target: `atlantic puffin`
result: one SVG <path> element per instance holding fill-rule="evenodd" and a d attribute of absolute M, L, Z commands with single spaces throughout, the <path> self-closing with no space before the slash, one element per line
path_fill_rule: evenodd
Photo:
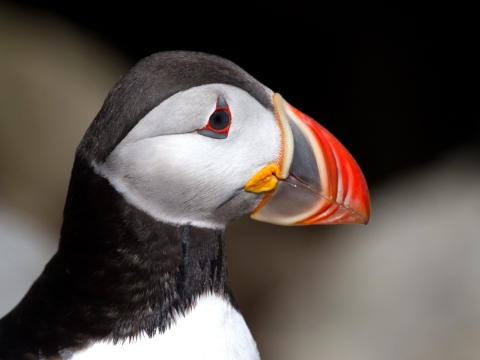
<path fill-rule="evenodd" d="M 77 148 L 64 210 L 58 250 L 20 303 L 0 321 L 0 360 L 49 359 L 203 359 L 252 360 L 260 358 L 255 342 L 235 302 L 228 280 L 224 231 L 228 223 L 248 213 L 257 220 L 283 225 L 368 223 L 370 209 L 369 193 L 364 177 L 355 160 L 333 135 L 229 60 L 200 52 L 171 51 L 153 54 L 141 60 L 116 83 Z"/>

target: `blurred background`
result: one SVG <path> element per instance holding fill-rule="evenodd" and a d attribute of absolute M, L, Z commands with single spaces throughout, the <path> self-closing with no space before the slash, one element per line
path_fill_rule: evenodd
<path fill-rule="evenodd" d="M 139 1 L 129 4 L 93 2 L 71 3 L 0 0 L 0 317 L 6 313 L 20 300 L 56 249 L 74 150 L 117 79 L 140 59 L 155 52 L 167 50 L 193 50 L 217 54 L 233 61 L 295 106 L 325 126 L 349 149 L 363 170 L 372 194 L 372 217 L 368 226 L 278 227 L 242 218 L 227 228 L 229 272 L 235 296 L 265 360 L 310 359 L 480 359 L 480 129 L 478 45 L 479 23 L 472 5 L 410 4 L 403 2 L 349 4 L 342 2 L 199 2 L 195 4 Z"/>

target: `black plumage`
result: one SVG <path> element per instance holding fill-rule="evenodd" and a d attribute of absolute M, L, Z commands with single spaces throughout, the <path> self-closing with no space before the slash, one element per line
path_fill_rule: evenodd
<path fill-rule="evenodd" d="M 225 246 L 223 231 L 184 225 L 174 226 L 157 221 L 126 202 L 110 185 L 107 180 L 93 173 L 89 167 L 80 166 L 77 162 L 73 172 L 65 209 L 59 249 L 19 305 L 0 321 L 0 360 L 30 359 L 39 354 L 49 357 L 65 355 L 65 349 L 76 350 L 88 345 L 90 341 L 109 338 L 116 342 L 134 338 L 144 331 L 151 337 L 158 331 L 163 331 L 170 325 L 175 312 L 184 313 L 198 295 L 212 291 L 234 302 L 227 276 Z"/>

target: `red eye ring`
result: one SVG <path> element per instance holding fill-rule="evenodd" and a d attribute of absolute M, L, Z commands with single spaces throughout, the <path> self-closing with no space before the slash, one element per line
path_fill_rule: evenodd
<path fill-rule="evenodd" d="M 228 108 L 219 108 L 217 107 L 210 117 L 209 121 L 204 129 L 207 129 L 214 132 L 227 134 L 230 127 L 231 120 L 231 116 L 230 112 Z"/>
<path fill-rule="evenodd" d="M 222 139 L 227 138 L 231 123 L 231 113 L 227 103 L 223 97 L 219 96 L 216 107 L 213 113 L 212 113 L 206 126 L 201 129 L 197 130 L 200 134 L 215 138 Z"/>

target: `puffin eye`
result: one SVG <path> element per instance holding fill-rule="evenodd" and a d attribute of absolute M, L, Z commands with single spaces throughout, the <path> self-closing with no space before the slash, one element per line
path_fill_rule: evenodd
<path fill-rule="evenodd" d="M 230 110 L 227 103 L 224 97 L 220 95 L 217 100 L 216 108 L 214 112 L 210 115 L 207 125 L 203 128 L 196 131 L 202 135 L 217 139 L 224 139 L 227 137 L 231 122 L 231 115 Z"/>
<path fill-rule="evenodd" d="M 230 116 L 225 110 L 221 109 L 217 110 L 210 116 L 209 121 L 209 125 L 215 130 L 222 130 L 229 126 L 230 122 Z"/>

